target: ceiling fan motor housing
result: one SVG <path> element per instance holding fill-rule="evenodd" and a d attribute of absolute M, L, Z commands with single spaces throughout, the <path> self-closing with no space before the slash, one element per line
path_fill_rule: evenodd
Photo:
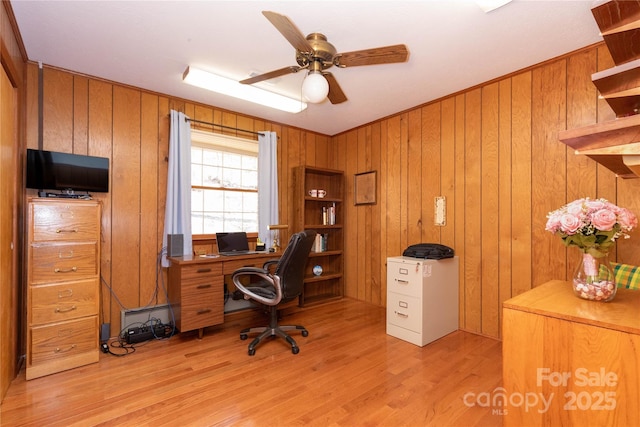
<path fill-rule="evenodd" d="M 312 63 L 320 63 L 322 66 L 322 71 L 332 66 L 334 58 L 337 52 L 336 48 L 330 43 L 327 40 L 326 36 L 320 33 L 311 33 L 305 37 L 314 51 L 310 52 L 301 52 L 300 50 L 296 50 L 296 62 L 302 67 L 306 67 Z"/>

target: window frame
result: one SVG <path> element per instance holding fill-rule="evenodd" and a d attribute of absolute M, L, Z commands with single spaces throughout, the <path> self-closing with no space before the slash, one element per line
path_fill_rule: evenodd
<path fill-rule="evenodd" d="M 224 152 L 250 156 L 255 157 L 257 162 L 258 152 L 258 141 L 256 140 L 195 129 L 191 129 L 191 146 L 199 147 Z M 258 189 L 257 187 L 258 183 L 256 177 L 256 189 L 252 189 L 231 187 L 213 187 L 201 185 L 191 185 L 192 190 L 197 189 L 220 191 L 228 191 L 238 193 L 255 193 L 257 198 Z M 194 233 L 193 236 L 204 238 L 209 238 L 216 234 L 202 233 Z M 248 235 L 258 234 L 257 227 L 256 230 L 247 231 Z M 258 215 L 256 212 L 256 226 L 258 222 Z M 192 225 L 193 223 L 193 209 L 192 211 Z M 215 230 L 218 231 L 231 231 L 229 230 Z"/>

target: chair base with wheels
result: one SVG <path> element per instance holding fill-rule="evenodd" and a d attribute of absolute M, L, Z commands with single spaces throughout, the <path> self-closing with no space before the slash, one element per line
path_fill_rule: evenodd
<path fill-rule="evenodd" d="M 255 355 L 256 347 L 264 339 L 268 337 L 280 337 L 287 341 L 291 346 L 291 350 L 293 354 L 299 354 L 299 348 L 296 342 L 286 331 L 300 331 L 303 337 L 308 337 L 308 332 L 304 326 L 298 325 L 278 325 L 277 312 L 276 306 L 272 306 L 270 309 L 270 315 L 269 326 L 263 327 L 259 327 L 247 328 L 240 331 L 240 339 L 244 340 L 248 339 L 248 334 L 258 333 L 259 335 L 252 340 L 248 347 L 248 354 L 251 356 Z"/>
<path fill-rule="evenodd" d="M 237 289 L 243 294 L 245 299 L 255 301 L 266 307 L 269 313 L 269 322 L 268 326 L 243 329 L 240 333 L 241 340 L 248 340 L 248 334 L 255 333 L 260 334 L 248 345 L 248 354 L 251 356 L 255 355 L 256 348 L 266 337 L 280 337 L 290 344 L 292 353 L 299 354 L 299 348 L 295 340 L 286 331 L 300 331 L 303 337 L 308 337 L 308 332 L 305 327 L 298 325 L 284 326 L 278 324 L 278 307 L 282 304 L 295 300 L 302 293 L 306 263 L 317 232 L 310 230 L 306 230 L 301 232 L 293 234 L 285 250 L 280 259 L 267 261 L 261 268 L 253 267 L 243 267 L 233 272 L 232 279 Z M 246 278 L 253 279 L 250 284 L 246 284 Z"/>

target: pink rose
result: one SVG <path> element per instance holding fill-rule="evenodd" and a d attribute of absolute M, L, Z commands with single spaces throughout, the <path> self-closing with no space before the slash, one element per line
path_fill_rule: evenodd
<path fill-rule="evenodd" d="M 578 199 L 578 200 L 572 202 L 566 205 L 566 212 L 573 215 L 577 216 L 583 213 L 584 203 L 589 200 L 582 199 Z"/>
<path fill-rule="evenodd" d="M 560 228 L 564 233 L 569 234 L 574 234 L 584 225 L 578 216 L 569 213 L 561 214 L 560 221 Z"/>
<path fill-rule="evenodd" d="M 629 231 L 636 227 L 637 227 L 638 223 L 637 216 L 630 211 L 626 209 L 622 208 L 618 216 L 618 220 L 622 229 Z"/>
<path fill-rule="evenodd" d="M 555 233 L 560 229 L 560 220 L 561 214 L 559 210 L 555 210 L 557 211 L 550 212 L 548 216 L 548 219 L 546 225 L 545 230 L 550 232 Z"/>
<path fill-rule="evenodd" d="M 609 231 L 613 228 L 616 223 L 617 219 L 615 213 L 607 209 L 600 209 L 592 214 L 591 221 L 594 227 L 601 231 Z"/>
<path fill-rule="evenodd" d="M 586 207 L 589 212 L 594 212 L 603 209 L 608 208 L 609 202 L 604 201 L 600 199 L 595 200 L 587 199 L 585 203 Z"/>

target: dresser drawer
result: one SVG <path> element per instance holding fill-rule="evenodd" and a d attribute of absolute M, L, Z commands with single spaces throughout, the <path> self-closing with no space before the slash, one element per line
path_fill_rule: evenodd
<path fill-rule="evenodd" d="M 48 325 L 31 328 L 29 345 L 31 350 L 29 353 L 29 365 L 35 365 L 42 364 L 73 357 L 85 353 L 97 350 L 98 346 L 98 319 L 96 315 L 91 317 Z"/>
<path fill-rule="evenodd" d="M 422 278 L 423 270 L 423 266 L 418 263 L 401 263 L 389 262 L 387 268 L 387 286 L 389 292 L 396 292 L 417 297 L 421 297 L 423 282 Z"/>
<path fill-rule="evenodd" d="M 421 299 L 411 296 L 393 293 L 387 293 L 387 323 L 394 325 L 416 332 L 421 332 L 423 327 L 422 306 Z"/>
<path fill-rule="evenodd" d="M 94 203 L 89 203 L 85 204 L 81 202 L 65 203 L 48 203 L 43 201 L 38 203 L 31 203 L 31 218 L 32 222 L 31 229 L 33 241 L 52 241 L 87 240 L 99 240 L 100 216 L 100 211 L 99 206 Z"/>
<path fill-rule="evenodd" d="M 56 282 L 93 277 L 97 275 L 99 270 L 98 247 L 98 241 L 89 243 L 61 243 L 57 244 L 39 243 L 32 244 L 31 250 L 30 269 L 31 273 L 30 280 L 32 284 L 35 283 Z"/>
<path fill-rule="evenodd" d="M 63 321 L 86 316 L 97 315 L 99 308 L 99 287 L 98 278 L 85 280 L 73 282 L 49 285 L 33 286 L 29 287 L 29 305 L 30 309 L 29 313 L 31 325 L 37 325 L 46 323 Z"/>

